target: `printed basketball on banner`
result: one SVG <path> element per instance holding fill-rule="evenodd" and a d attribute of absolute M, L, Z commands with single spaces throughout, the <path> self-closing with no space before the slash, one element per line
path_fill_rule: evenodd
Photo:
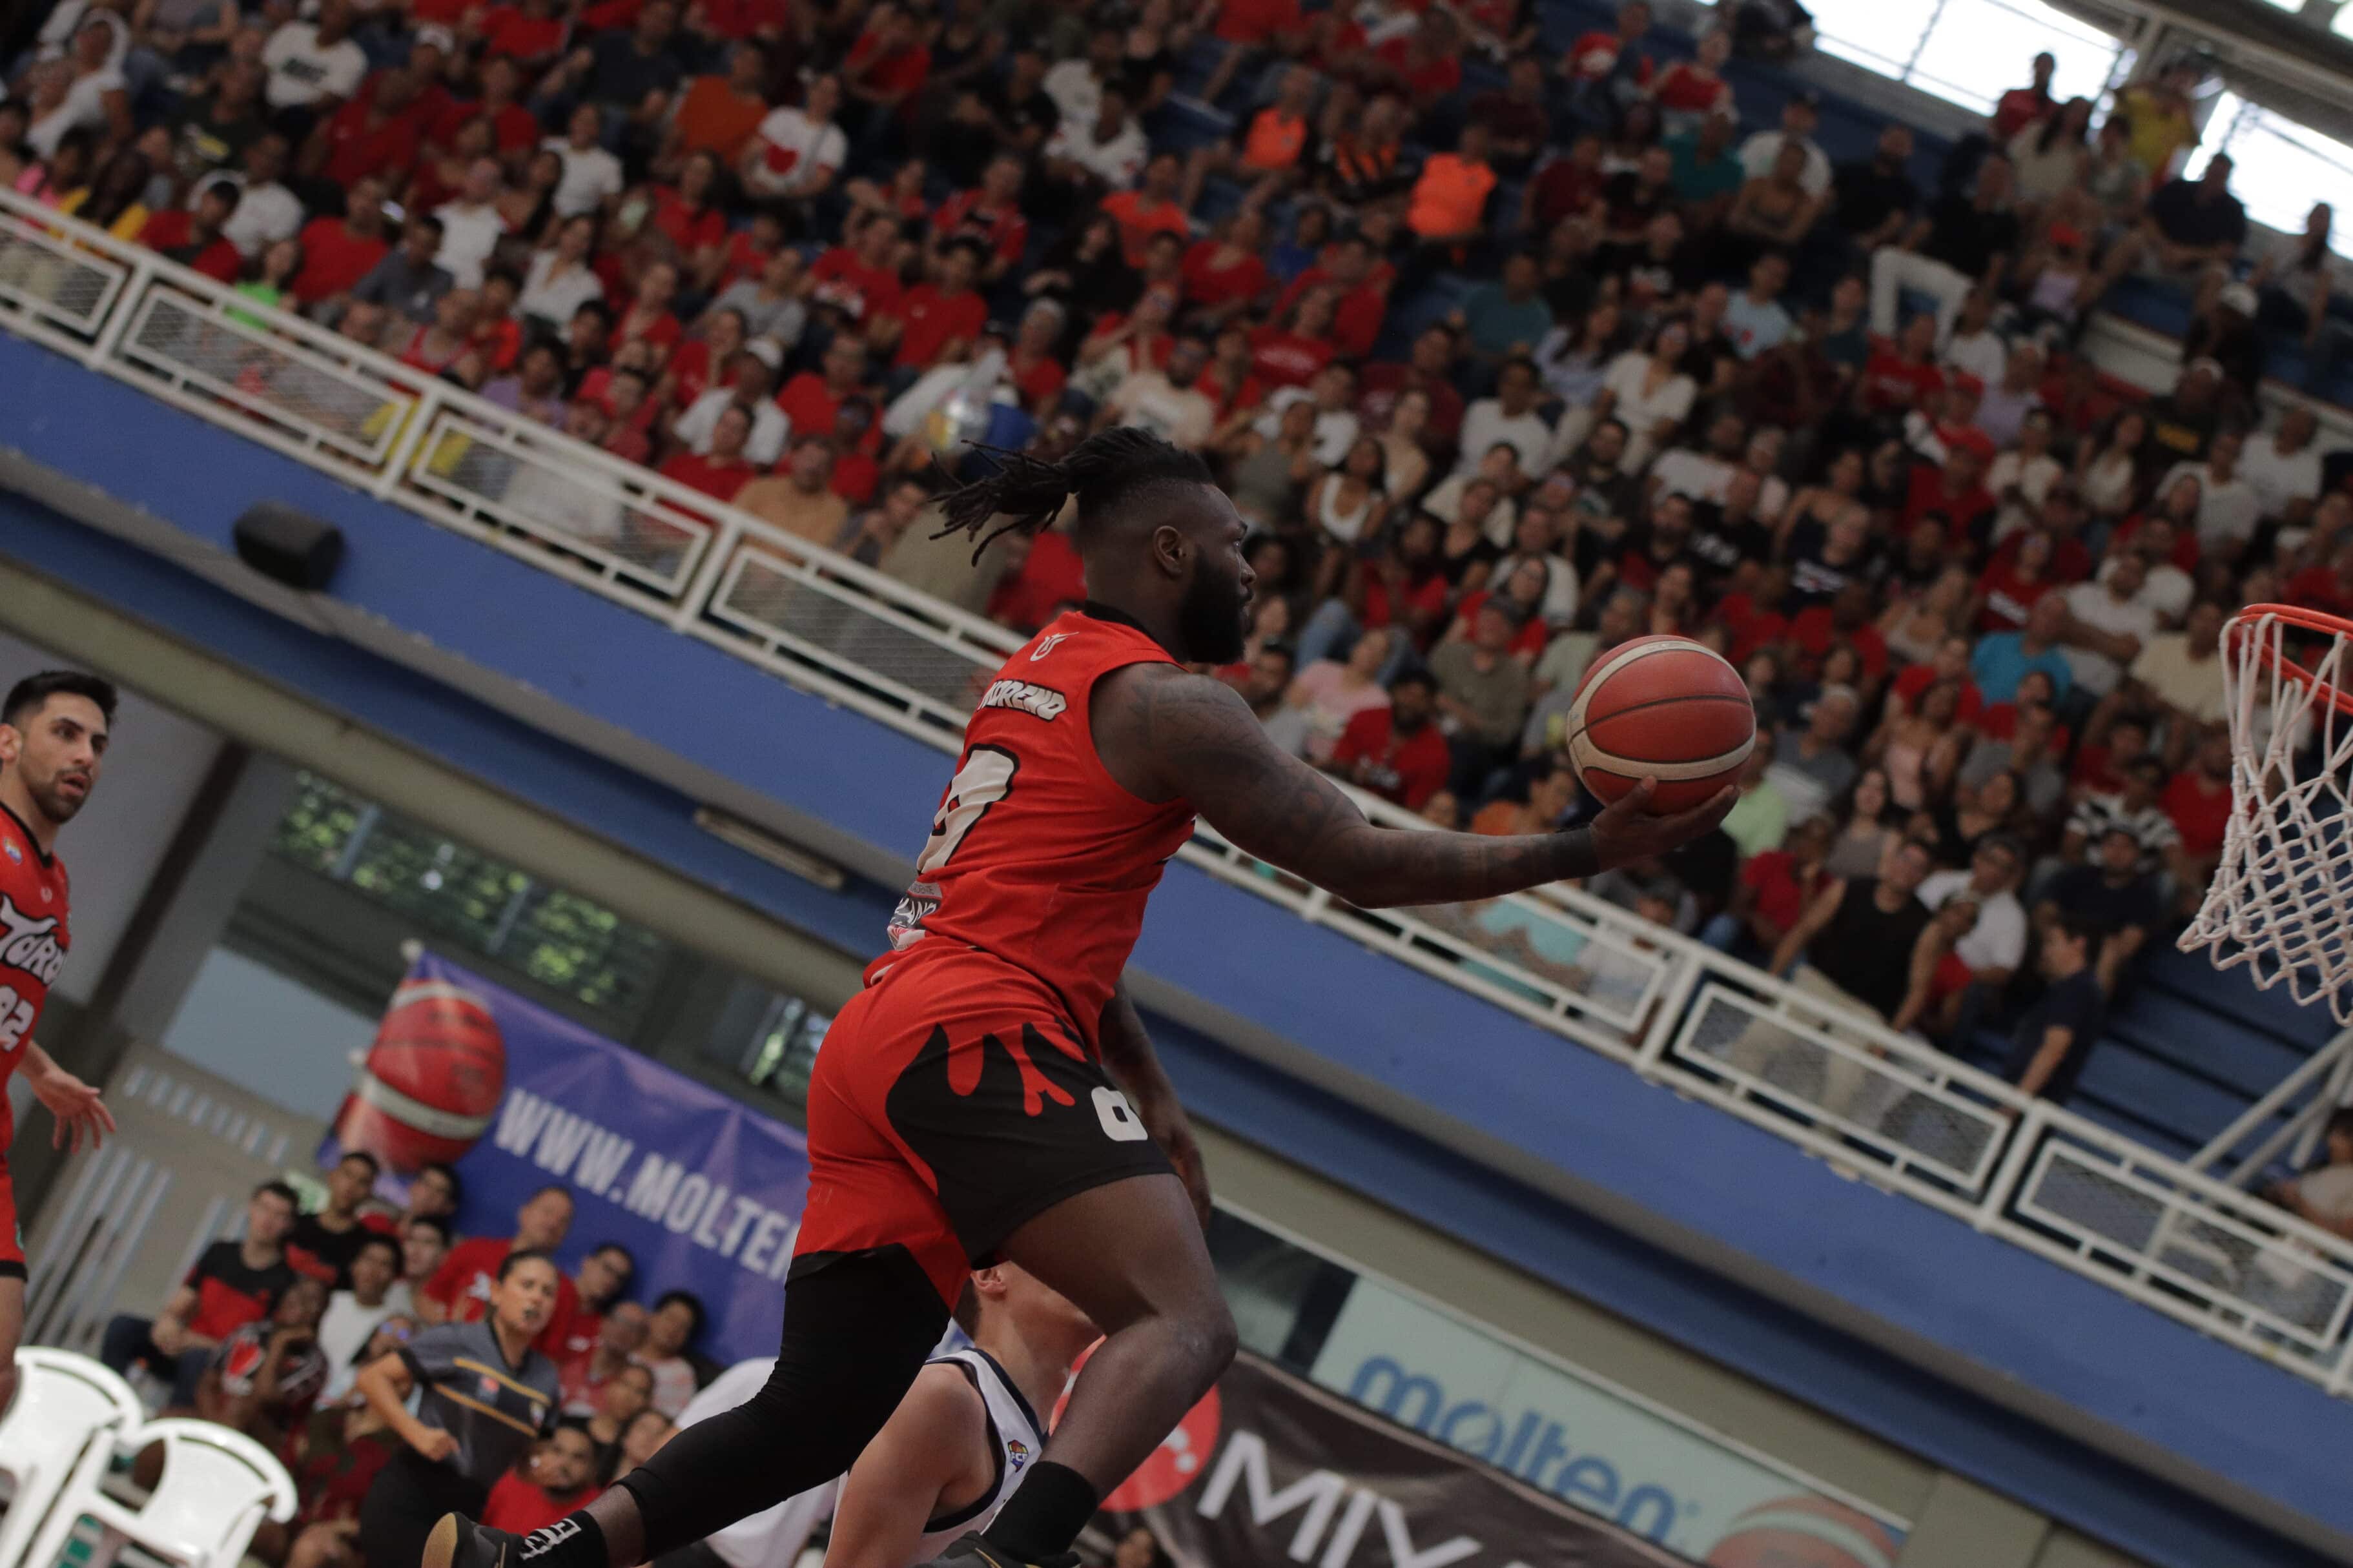
<path fill-rule="evenodd" d="M 457 1161 L 487 1131 L 506 1089 L 507 1065 L 503 1040 L 487 1001 L 473 992 L 442 979 L 411 978 L 396 990 L 352 1090 L 339 1112 L 332 1134 L 343 1147 L 373 1152 L 396 1173 L 411 1173 L 427 1163 Z"/>
<path fill-rule="evenodd" d="M 1157 1509 L 1174 1500 L 1198 1480 L 1219 1438 L 1221 1411 L 1219 1392 L 1214 1385 L 1137 1469 L 1103 1499 L 1103 1507 L 1117 1513 Z M 1050 1420 L 1058 1426 L 1077 1378 L 1102 1341 L 1074 1362 L 1071 1381 L 1056 1405 Z"/>
<path fill-rule="evenodd" d="M 1831 1500 L 1811 1496 L 1793 1496 L 1760 1505 L 1739 1515 L 1705 1558 L 1708 1568 L 1893 1568 L 1901 1543 L 1883 1525 L 1859 1511 Z"/>

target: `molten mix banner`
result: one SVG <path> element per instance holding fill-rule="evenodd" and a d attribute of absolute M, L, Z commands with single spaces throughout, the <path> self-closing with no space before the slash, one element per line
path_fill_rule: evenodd
<path fill-rule="evenodd" d="M 809 1173 L 806 1145 L 799 1132 L 430 953 L 419 956 L 394 996 L 353 1091 L 338 1113 L 324 1155 L 356 1147 L 376 1154 L 399 1184 L 429 1160 L 454 1163 L 467 1184 L 458 1228 L 470 1235 L 509 1235 L 519 1205 L 543 1186 L 563 1184 L 575 1199 L 575 1219 L 558 1260 L 568 1269 L 596 1244 L 617 1240 L 636 1256 L 640 1287 L 694 1290 L 711 1316 L 700 1350 L 723 1363 L 775 1351 L 787 1270 Z"/>
<path fill-rule="evenodd" d="M 1104 1502 L 1119 1530 L 1145 1525 L 1179 1568 L 1294 1563 L 1322 1568 L 1686 1568 L 1689 1559 L 1392 1422 L 1255 1356 L 1244 1354 L 1145 1464 Z M 1891 1568 L 1898 1537 L 1851 1509 L 1818 1497 L 1793 1495 L 1731 1520 L 1704 1558 L 1710 1568 Z"/>

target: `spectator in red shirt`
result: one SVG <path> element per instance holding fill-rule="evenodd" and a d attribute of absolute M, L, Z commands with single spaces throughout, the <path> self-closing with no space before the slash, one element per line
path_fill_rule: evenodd
<path fill-rule="evenodd" d="M 2040 121 L 2056 111 L 2057 105 L 2050 90 L 2056 68 L 2055 57 L 2044 51 L 2034 56 L 2031 86 L 2007 90 L 1999 99 L 1992 118 L 1994 144 L 2005 148 L 2028 125 Z"/>
<path fill-rule="evenodd" d="M 2192 900 L 2202 894 L 2218 863 L 2232 807 L 2232 744 L 2228 731 L 2217 726 L 2204 736 L 2190 764 L 2167 784 L 2159 803 L 2180 837 L 2168 853 L 2176 884 Z"/>
<path fill-rule="evenodd" d="M 1304 41 L 1306 27 L 1300 0 L 1216 0 L 1212 35 L 1227 46 L 1203 90 L 1203 100 L 1215 106 L 1247 60 L 1270 48 L 1294 54 Z"/>
<path fill-rule="evenodd" d="M 902 237 L 901 221 L 889 214 L 874 214 L 844 237 L 845 242 L 825 251 L 810 268 L 811 303 L 831 310 L 841 318 L 871 332 L 875 322 L 896 316 L 902 295 L 894 258 Z"/>
<path fill-rule="evenodd" d="M 1652 63 L 1638 46 L 1651 24 L 1651 8 L 1646 0 L 1628 0 L 1620 7 L 1614 31 L 1590 31 L 1577 38 L 1561 63 L 1561 72 L 1585 99 L 1599 89 L 1599 102 L 1620 104 L 1632 100 L 1651 79 Z"/>
<path fill-rule="evenodd" d="M 420 82 L 410 69 L 403 65 L 380 71 L 352 99 L 317 126 L 304 144 L 297 164 L 299 174 L 346 189 L 363 175 L 375 174 L 396 185 L 403 183 L 419 156 L 426 125 L 419 100 Z"/>
<path fill-rule="evenodd" d="M 867 138 L 879 136 L 895 121 L 909 121 L 932 68 L 931 52 L 923 39 L 921 24 L 913 13 L 890 0 L 882 0 L 870 14 L 867 25 L 851 47 L 841 70 L 842 85 L 851 101 L 870 106 Z"/>
<path fill-rule="evenodd" d="M 1255 304 L 1270 287 L 1270 276 L 1262 259 L 1266 240 L 1265 220 L 1258 209 L 1245 205 L 1223 219 L 1211 237 L 1196 242 L 1185 254 L 1182 273 L 1189 323 L 1201 328 L 1213 328 Z"/>
<path fill-rule="evenodd" d="M 469 121 L 480 118 L 491 124 L 493 151 L 501 157 L 513 158 L 537 145 L 544 133 L 538 121 L 521 100 L 522 75 L 514 59 L 496 55 L 483 59 L 477 73 L 481 91 L 480 99 L 472 101 L 454 100 L 442 109 L 426 132 L 427 143 L 444 150 L 453 145 L 459 131 Z"/>
<path fill-rule="evenodd" d="M 223 236 L 222 229 L 235 211 L 240 196 L 239 187 L 224 179 L 204 186 L 192 208 L 166 208 L 153 214 L 140 231 L 140 242 L 161 254 L 223 284 L 237 282 L 244 261 L 236 246 Z"/>
<path fill-rule="evenodd" d="M 1360 379 L 1360 409 L 1368 425 L 1376 428 L 1386 427 L 1399 395 L 1409 390 L 1419 390 L 1429 398 L 1430 406 L 1427 429 L 1429 440 L 1437 447 L 1451 447 L 1459 437 L 1466 405 L 1450 377 L 1457 351 L 1455 335 L 1442 321 L 1425 328 L 1414 341 L 1406 364 L 1379 361 L 1366 366 Z"/>
<path fill-rule="evenodd" d="M 1389 706 L 1362 710 L 1348 721 L 1331 757 L 1329 771 L 1394 803 L 1417 811 L 1447 782 L 1451 764 L 1451 752 L 1434 721 L 1435 685 L 1430 676 L 1416 668 L 1401 673 L 1389 684 Z"/>
<path fill-rule="evenodd" d="M 420 1320 L 430 1324 L 475 1321 L 486 1314 L 500 1267 L 511 1253 L 518 1251 L 550 1253 L 563 1244 L 572 1223 L 575 1207 L 568 1187 L 551 1184 L 533 1194 L 518 1210 L 512 1237 L 473 1237 L 453 1246 L 415 1304 Z M 559 1279 L 555 1309 L 536 1343 L 544 1352 L 562 1343 L 569 1330 L 569 1320 L 577 1308 L 577 1296 L 570 1279 Z"/>
<path fill-rule="evenodd" d="M 681 167 L 676 185 L 658 185 L 653 188 L 650 218 L 653 227 L 669 239 L 682 268 L 691 275 L 702 276 L 716 270 L 718 251 L 727 237 L 726 215 L 719 202 L 720 178 L 724 167 L 717 155 L 706 150 L 691 153 Z"/>
<path fill-rule="evenodd" d="M 1830 816 L 1814 816 L 1793 826 L 1783 849 L 1758 852 L 1743 864 L 1729 908 L 1710 921 L 1700 936 L 1711 947 L 1762 965 L 1831 879 L 1825 862 L 1837 831 Z"/>
<path fill-rule="evenodd" d="M 1067 607 L 1082 602 L 1087 597 L 1082 562 L 1065 530 L 1049 529 L 1034 537 L 1025 552 L 1017 549 L 1018 559 L 989 601 L 989 617 L 1027 636 L 1033 633 Z"/>
<path fill-rule="evenodd" d="M 1414 106 L 1425 113 L 1440 100 L 1457 90 L 1461 84 L 1461 29 L 1451 12 L 1434 8 L 1426 12 L 1411 35 L 1390 39 L 1374 51 L 1375 68 L 1383 80 L 1402 88 Z"/>
<path fill-rule="evenodd" d="M 869 362 L 865 346 L 853 336 L 837 335 L 824 351 L 820 372 L 802 371 L 786 382 L 776 396 L 776 403 L 788 418 L 790 430 L 797 434 L 835 435 L 836 419 L 843 401 L 859 392 Z"/>
<path fill-rule="evenodd" d="M 662 464 L 659 471 L 666 477 L 722 501 L 730 501 L 759 471 L 743 454 L 752 431 L 752 416 L 741 405 L 731 402 L 718 414 L 707 455 L 698 455 L 690 449 L 678 452 Z"/>
<path fill-rule="evenodd" d="M 134 1363 L 142 1363 L 173 1381 L 174 1405 L 194 1405 L 198 1383 L 220 1343 L 238 1329 L 264 1319 L 299 1278 L 286 1258 L 284 1243 L 295 1223 L 299 1206 L 295 1193 L 284 1182 L 269 1181 L 256 1188 L 247 1203 L 245 1237 L 240 1241 L 218 1241 L 208 1247 L 153 1320 L 118 1315 L 106 1325 L 100 1359 L 117 1373 L 127 1373 Z"/>
<path fill-rule="evenodd" d="M 1251 334 L 1253 367 L 1261 383 L 1271 389 L 1306 385 L 1340 352 L 1333 335 L 1336 299 L 1330 289 L 1317 289 L 1302 295 L 1280 322 L 1261 327 Z"/>
<path fill-rule="evenodd" d="M 920 371 L 957 356 L 976 340 L 987 321 L 987 302 L 972 286 L 984 262 L 985 252 L 976 240 L 961 239 L 950 242 L 944 254 L 940 281 L 919 284 L 903 294 L 899 312 L 902 324 L 896 366 L 902 371 Z"/>
<path fill-rule="evenodd" d="M 1991 444 L 1980 437 L 1978 442 L 1957 442 L 1951 447 L 1942 467 L 1915 467 L 1909 482 L 1901 522 L 1906 531 L 1931 511 L 1948 519 L 1952 546 L 1958 551 L 1981 549 L 1987 539 L 1998 502 L 1981 483 L 1991 454 L 1985 449 Z"/>
<path fill-rule="evenodd" d="M 1019 202 L 1028 166 L 1017 153 L 1001 153 L 992 157 L 984 168 L 979 186 L 953 195 L 937 211 L 931 225 L 931 242 L 935 260 L 943 245 L 955 238 L 972 238 L 984 246 L 987 258 L 979 275 L 982 281 L 993 287 L 1021 258 L 1028 244 L 1029 226 Z"/>
<path fill-rule="evenodd" d="M 1345 233 L 1328 247 L 1322 258 L 1301 273 L 1276 301 L 1277 313 L 1293 307 L 1307 290 L 1324 287 L 1335 295 L 1332 335 L 1340 353 L 1359 359 L 1370 355 L 1384 325 L 1394 269 L 1382 260 L 1364 232 Z"/>
<path fill-rule="evenodd" d="M 1873 413 L 1897 412 L 1931 407 L 1947 386 L 1946 374 L 1934 361 L 1936 334 L 1936 317 L 1924 311 L 1906 321 L 1895 344 L 1874 346 L 1862 370 L 1862 382 L 1866 407 Z"/>
<path fill-rule="evenodd" d="M 1146 162 L 1136 188 L 1115 191 L 1103 198 L 1100 206 L 1119 226 L 1124 258 L 1130 266 L 1142 269 L 1148 264 L 1150 242 L 1155 234 L 1168 233 L 1189 241 L 1190 223 L 1177 199 L 1182 182 L 1182 164 L 1173 153 L 1157 153 Z"/>
<path fill-rule="evenodd" d="M 309 310 L 325 301 L 343 297 L 391 250 L 384 210 L 385 186 L 373 174 L 360 177 L 350 184 L 343 216 L 318 216 L 306 225 L 299 236 L 304 262 L 288 289 L 300 308 Z"/>
<path fill-rule="evenodd" d="M 596 1483 L 597 1454 L 589 1435 L 580 1427 L 562 1425 L 534 1446 L 523 1466 L 506 1474 L 491 1488 L 482 1512 L 483 1524 L 521 1537 L 553 1524 L 588 1503 L 601 1489 Z"/>

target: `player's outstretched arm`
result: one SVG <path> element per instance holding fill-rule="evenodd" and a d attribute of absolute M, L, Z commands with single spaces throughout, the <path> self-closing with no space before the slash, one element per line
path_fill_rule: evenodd
<path fill-rule="evenodd" d="M 1736 795 L 1729 786 L 1702 807 L 1672 816 L 1651 816 L 1647 782 L 1602 813 L 1590 827 L 1563 833 L 1504 837 L 1377 828 L 1329 780 L 1272 744 L 1243 700 L 1222 683 L 1165 665 L 1138 665 L 1113 672 L 1098 684 L 1092 721 L 1099 753 L 1116 779 L 1148 799 L 1187 798 L 1211 826 L 1248 853 L 1313 881 L 1360 908 L 1472 900 L 1594 873 L 1660 854 L 1710 830 L 1729 812 Z"/>
<path fill-rule="evenodd" d="M 958 1500 L 953 1489 L 982 1466 L 988 1434 L 980 1395 L 953 1366 L 931 1366 L 922 1371 L 889 1420 L 855 1461 L 845 1481 L 825 1557 L 826 1568 L 903 1568 L 915 1560 L 927 1522 Z M 977 1485 L 966 1496 L 978 1496 Z"/>

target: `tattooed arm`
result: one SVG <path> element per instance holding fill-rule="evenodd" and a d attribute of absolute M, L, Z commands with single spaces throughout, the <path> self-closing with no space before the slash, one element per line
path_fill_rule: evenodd
<path fill-rule="evenodd" d="M 1222 683 L 1166 665 L 1136 665 L 1113 672 L 1097 684 L 1092 704 L 1093 738 L 1105 766 L 1121 784 L 1146 800 L 1188 799 L 1202 817 L 1244 851 L 1308 879 L 1362 909 L 1489 898 L 1560 879 L 1580 878 L 1664 852 L 1716 826 L 1736 800 L 1730 787 L 1700 808 L 1664 817 L 1648 814 L 1648 782 L 1602 813 L 1591 826 L 1565 833 L 1502 837 L 1377 828 L 1334 784 L 1271 744 L 1245 702 Z"/>

